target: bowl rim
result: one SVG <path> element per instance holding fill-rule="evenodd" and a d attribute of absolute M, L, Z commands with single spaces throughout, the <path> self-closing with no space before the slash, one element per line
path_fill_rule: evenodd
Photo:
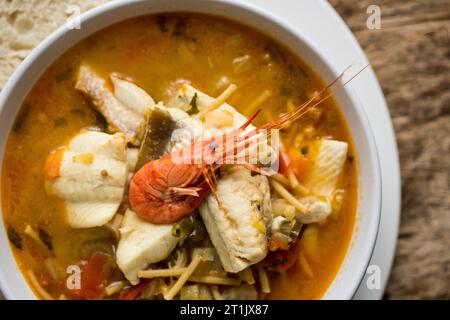
<path fill-rule="evenodd" d="M 381 171 L 377 147 L 372 129 L 359 99 L 351 87 L 345 87 L 345 91 L 353 105 L 353 109 L 361 123 L 366 136 L 375 175 L 373 185 L 375 186 L 373 195 L 374 201 L 373 211 L 377 214 L 372 214 L 370 223 L 368 247 L 364 252 L 364 256 L 358 258 L 364 263 L 359 263 L 355 271 L 356 275 L 352 284 L 348 284 L 349 288 L 348 292 L 337 299 L 352 299 L 363 279 L 373 253 L 378 233 L 381 213 Z M 43 69 L 44 71 L 62 54 L 78 42 L 96 32 L 120 21 L 124 21 L 132 17 L 130 15 L 107 22 L 95 30 L 90 30 L 79 37 L 75 37 L 68 41 L 65 48 L 52 48 L 56 43 L 64 38 L 70 38 L 70 30 L 65 23 L 38 44 L 20 64 L 9 78 L 0 94 L 0 117 L 4 116 L 6 105 L 13 94 L 15 89 L 30 72 L 32 65 L 43 56 L 48 54 L 52 55 L 51 61 Z M 294 28 L 290 24 L 267 10 L 250 3 L 239 0 L 191 0 L 200 3 L 214 3 L 229 7 L 233 10 L 242 10 L 259 17 L 279 27 L 299 41 L 309 48 L 322 64 L 334 74 L 338 74 L 336 69 L 317 46 L 307 37 Z M 149 6 L 158 0 L 151 1 L 145 0 L 115 0 L 101 5 L 80 15 L 81 24 L 98 19 L 108 13 L 125 7 L 138 5 L 145 2 Z M 17 298 L 10 293 L 8 282 L 0 267 L 0 288 L 7 299 Z M 350 252 L 356 229 L 354 228 L 352 234 L 352 239 L 348 247 L 343 261 L 338 272 L 322 298 L 328 294 L 338 275 L 342 271 L 342 267 Z M 6 231 L 2 214 L 0 221 L 0 237 L 6 238 Z M 32 87 L 41 76 L 43 71 L 37 72 L 32 73 Z M 229 18 L 239 23 L 243 23 L 251 26 L 258 30 L 262 31 L 257 25 L 241 21 L 227 16 Z M 11 256 L 19 273 L 23 276 L 12 253 L 12 248 L 8 247 L 8 252 Z M 4 147 L 0 147 L 1 172 L 3 172 Z M 165 0 L 169 5 L 179 6 L 181 1 L 173 0 Z M 158 12 L 136 12 L 133 16 L 140 16 L 150 14 L 154 14 Z M 160 13 L 169 12 L 186 12 L 190 10 L 176 9 L 174 10 L 160 11 Z M 9 133 L 14 122 L 9 120 L 9 125 L 5 131 Z M 26 90 L 20 97 L 21 103 L 30 90 Z M 19 109 L 18 106 L 12 118 L 14 119 Z M 8 135 L 0 138 L 6 142 Z M 214 15 L 221 16 L 217 13 L 210 13 Z M 273 39 L 272 34 L 267 35 Z M 199 13 L 207 13 L 207 10 Z M 4 211 L 0 206 L 0 212 Z M 355 220 L 355 226 L 359 223 Z M 9 245 L 7 238 L 5 242 Z M 294 54 L 299 55 L 295 50 Z M 27 287 L 31 290 L 27 282 Z"/>

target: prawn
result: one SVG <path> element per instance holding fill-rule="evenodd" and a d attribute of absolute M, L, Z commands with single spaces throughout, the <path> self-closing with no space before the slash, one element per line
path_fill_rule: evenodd
<path fill-rule="evenodd" d="M 186 146 L 159 159 L 150 161 L 138 170 L 131 180 L 129 190 L 129 200 L 131 207 L 140 217 L 149 222 L 157 224 L 168 224 L 173 223 L 194 212 L 207 195 L 212 192 L 220 207 L 220 202 L 215 191 L 216 171 L 223 165 L 217 161 L 225 154 L 232 153 L 235 157 L 239 146 L 248 145 L 251 139 L 258 135 L 266 138 L 270 137 L 272 130 L 284 128 L 301 117 L 311 108 L 323 102 L 333 94 L 327 91 L 342 78 L 347 68 L 329 84 L 308 100 L 291 111 L 282 115 L 277 119 L 249 132 L 245 131 L 261 110 L 258 111 L 238 129 L 219 137 L 227 141 L 238 139 L 239 145 L 233 145 L 231 150 L 227 150 L 228 147 L 218 147 L 214 142 L 217 138 L 213 138 Z M 192 150 L 200 150 L 202 155 L 206 150 L 212 151 L 209 161 L 193 161 Z M 266 174 L 262 169 L 249 163 L 242 163 L 252 171 L 262 174 Z M 187 155 L 188 161 L 174 161 L 180 154 Z M 365 69 L 367 65 L 343 84 L 345 85 Z M 245 133 L 245 137 L 241 136 Z"/>

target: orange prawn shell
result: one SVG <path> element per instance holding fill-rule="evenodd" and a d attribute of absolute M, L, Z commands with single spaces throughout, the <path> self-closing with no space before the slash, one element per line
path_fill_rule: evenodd
<path fill-rule="evenodd" d="M 159 224 L 168 224 L 176 221 L 193 212 L 196 208 L 203 200 L 209 192 L 209 187 L 201 180 L 203 167 L 204 166 L 191 164 L 175 164 L 172 160 L 170 154 L 160 159 L 149 162 L 140 169 L 136 173 L 131 181 L 129 191 L 129 199 L 132 209 L 142 218 L 152 223 Z M 170 188 L 191 187 L 193 186 L 199 187 L 198 196 L 186 196 L 174 199 L 170 199 Z"/>

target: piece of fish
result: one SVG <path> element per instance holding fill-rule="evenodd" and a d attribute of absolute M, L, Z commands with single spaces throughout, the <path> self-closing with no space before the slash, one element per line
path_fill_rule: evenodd
<path fill-rule="evenodd" d="M 216 193 L 221 204 L 220 209 L 213 194 L 209 195 L 199 207 L 200 212 L 210 238 L 217 251 L 225 271 L 230 272 L 239 272 L 247 267 L 260 261 L 267 255 L 268 247 L 266 232 L 271 220 L 271 205 L 269 184 L 266 177 L 258 175 L 252 175 L 249 170 L 239 166 L 232 166 L 230 170 L 222 173 L 217 182 Z M 220 135 L 227 130 L 236 129 L 246 122 L 247 118 L 230 105 L 225 103 L 216 109 L 206 114 L 202 122 L 204 129 L 203 138 Z M 187 84 L 182 85 L 167 105 L 189 111 L 195 106 L 198 111 L 204 110 L 213 102 L 213 98 Z M 270 157 L 274 155 L 271 148 L 267 153 L 259 157 Z M 219 121 L 227 115 L 232 115 L 225 121 Z M 248 130 L 253 130 L 254 126 L 250 125 Z M 198 119 L 195 113 L 191 117 Z"/>
<path fill-rule="evenodd" d="M 172 225 L 155 225 L 141 219 L 132 210 L 127 210 L 120 229 L 120 240 L 117 248 L 116 257 L 117 265 L 131 284 L 135 285 L 139 283 L 138 272 L 147 268 L 150 264 L 158 262 L 166 259 L 176 246 L 179 239 L 172 234 Z"/>
<path fill-rule="evenodd" d="M 113 91 L 110 90 L 107 81 L 101 77 L 90 67 L 86 65 L 81 65 L 79 69 L 75 88 L 88 97 L 96 108 L 106 119 L 112 130 L 125 133 L 129 142 L 138 145 L 143 133 L 143 128 L 145 120 L 146 110 L 154 104 L 153 99 L 141 88 L 129 81 L 121 79 L 115 75 L 111 76 L 113 87 Z"/>
<path fill-rule="evenodd" d="M 236 273 L 260 261 L 266 256 L 268 251 L 267 238 L 267 229 L 270 225 L 271 211 L 270 191 L 267 177 L 260 175 L 252 175 L 249 169 L 239 166 L 234 166 L 227 171 L 223 172 L 216 185 L 216 189 L 221 205 L 219 206 L 214 196 L 209 195 L 199 207 L 199 210 L 210 238 L 217 251 L 225 271 Z"/>
<path fill-rule="evenodd" d="M 134 285 L 140 281 L 137 275 L 138 272 L 145 269 L 149 265 L 166 259 L 175 247 L 179 239 L 172 234 L 173 224 L 161 225 L 155 225 L 141 219 L 131 210 L 127 210 L 120 231 L 121 236 L 118 245 L 116 257 L 118 266 L 122 271 L 127 279 Z M 137 170 L 148 161 L 157 159 L 189 142 L 188 136 L 173 134 L 176 129 L 195 130 L 201 133 L 201 123 L 189 117 L 187 113 L 181 110 L 172 108 L 166 108 L 162 103 L 151 107 L 148 111 L 146 130 L 141 147 L 137 156 L 135 170 Z M 133 154 L 129 154 L 129 158 L 134 159 L 136 149 L 133 149 Z M 192 133 L 194 136 L 199 134 Z"/>
<path fill-rule="evenodd" d="M 301 198 L 298 200 L 306 206 L 306 212 L 297 214 L 297 217 L 300 222 L 307 224 L 321 221 L 328 217 L 332 210 L 330 199 L 343 172 L 348 150 L 348 143 L 335 140 L 327 140 L 323 139 L 313 143 L 310 147 L 312 155 L 312 160 L 314 164 L 310 173 L 309 173 L 302 184 L 311 191 L 310 195 Z"/>
<path fill-rule="evenodd" d="M 126 153 L 126 143 L 125 134 L 117 133 L 113 135 L 94 131 L 83 131 L 71 140 L 68 145 L 57 149 L 48 156 L 44 170 L 46 191 L 64 200 L 66 207 L 68 224 L 74 228 L 84 228 L 102 226 L 111 220 L 121 203 L 128 174 L 128 167 Z"/>

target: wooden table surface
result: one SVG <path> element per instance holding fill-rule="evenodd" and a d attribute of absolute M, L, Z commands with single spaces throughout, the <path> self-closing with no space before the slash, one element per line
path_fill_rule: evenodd
<path fill-rule="evenodd" d="M 329 0 L 348 24 L 364 49 L 378 77 L 387 100 L 396 133 L 400 156 L 402 180 L 402 214 L 399 238 L 394 266 L 384 298 L 399 299 L 414 298 L 450 299 L 450 293 L 450 35 L 450 0 L 377 0 Z M 81 0 L 56 1 L 48 0 L 10 0 L 0 2 L 0 88 L 17 65 L 35 45 L 67 18 L 66 6 L 72 4 L 79 5 L 83 11 L 106 0 L 85 1 Z M 370 4 L 377 4 L 381 10 L 381 30 L 369 30 L 366 26 L 367 15 L 366 10 Z"/>
<path fill-rule="evenodd" d="M 331 3 L 347 23 L 364 49 L 376 73 L 386 98 L 393 121 L 400 155 L 402 182 L 402 211 L 400 231 L 394 265 L 385 296 L 392 299 L 411 298 L 450 298 L 450 36 L 450 0 L 417 0 L 411 1 L 389 0 L 379 0 L 375 2 L 371 0 L 331 0 Z M 381 30 L 368 30 L 366 26 L 367 13 L 366 8 L 371 4 L 377 4 L 381 10 Z M 378 149 L 383 152 L 382 145 Z"/>

